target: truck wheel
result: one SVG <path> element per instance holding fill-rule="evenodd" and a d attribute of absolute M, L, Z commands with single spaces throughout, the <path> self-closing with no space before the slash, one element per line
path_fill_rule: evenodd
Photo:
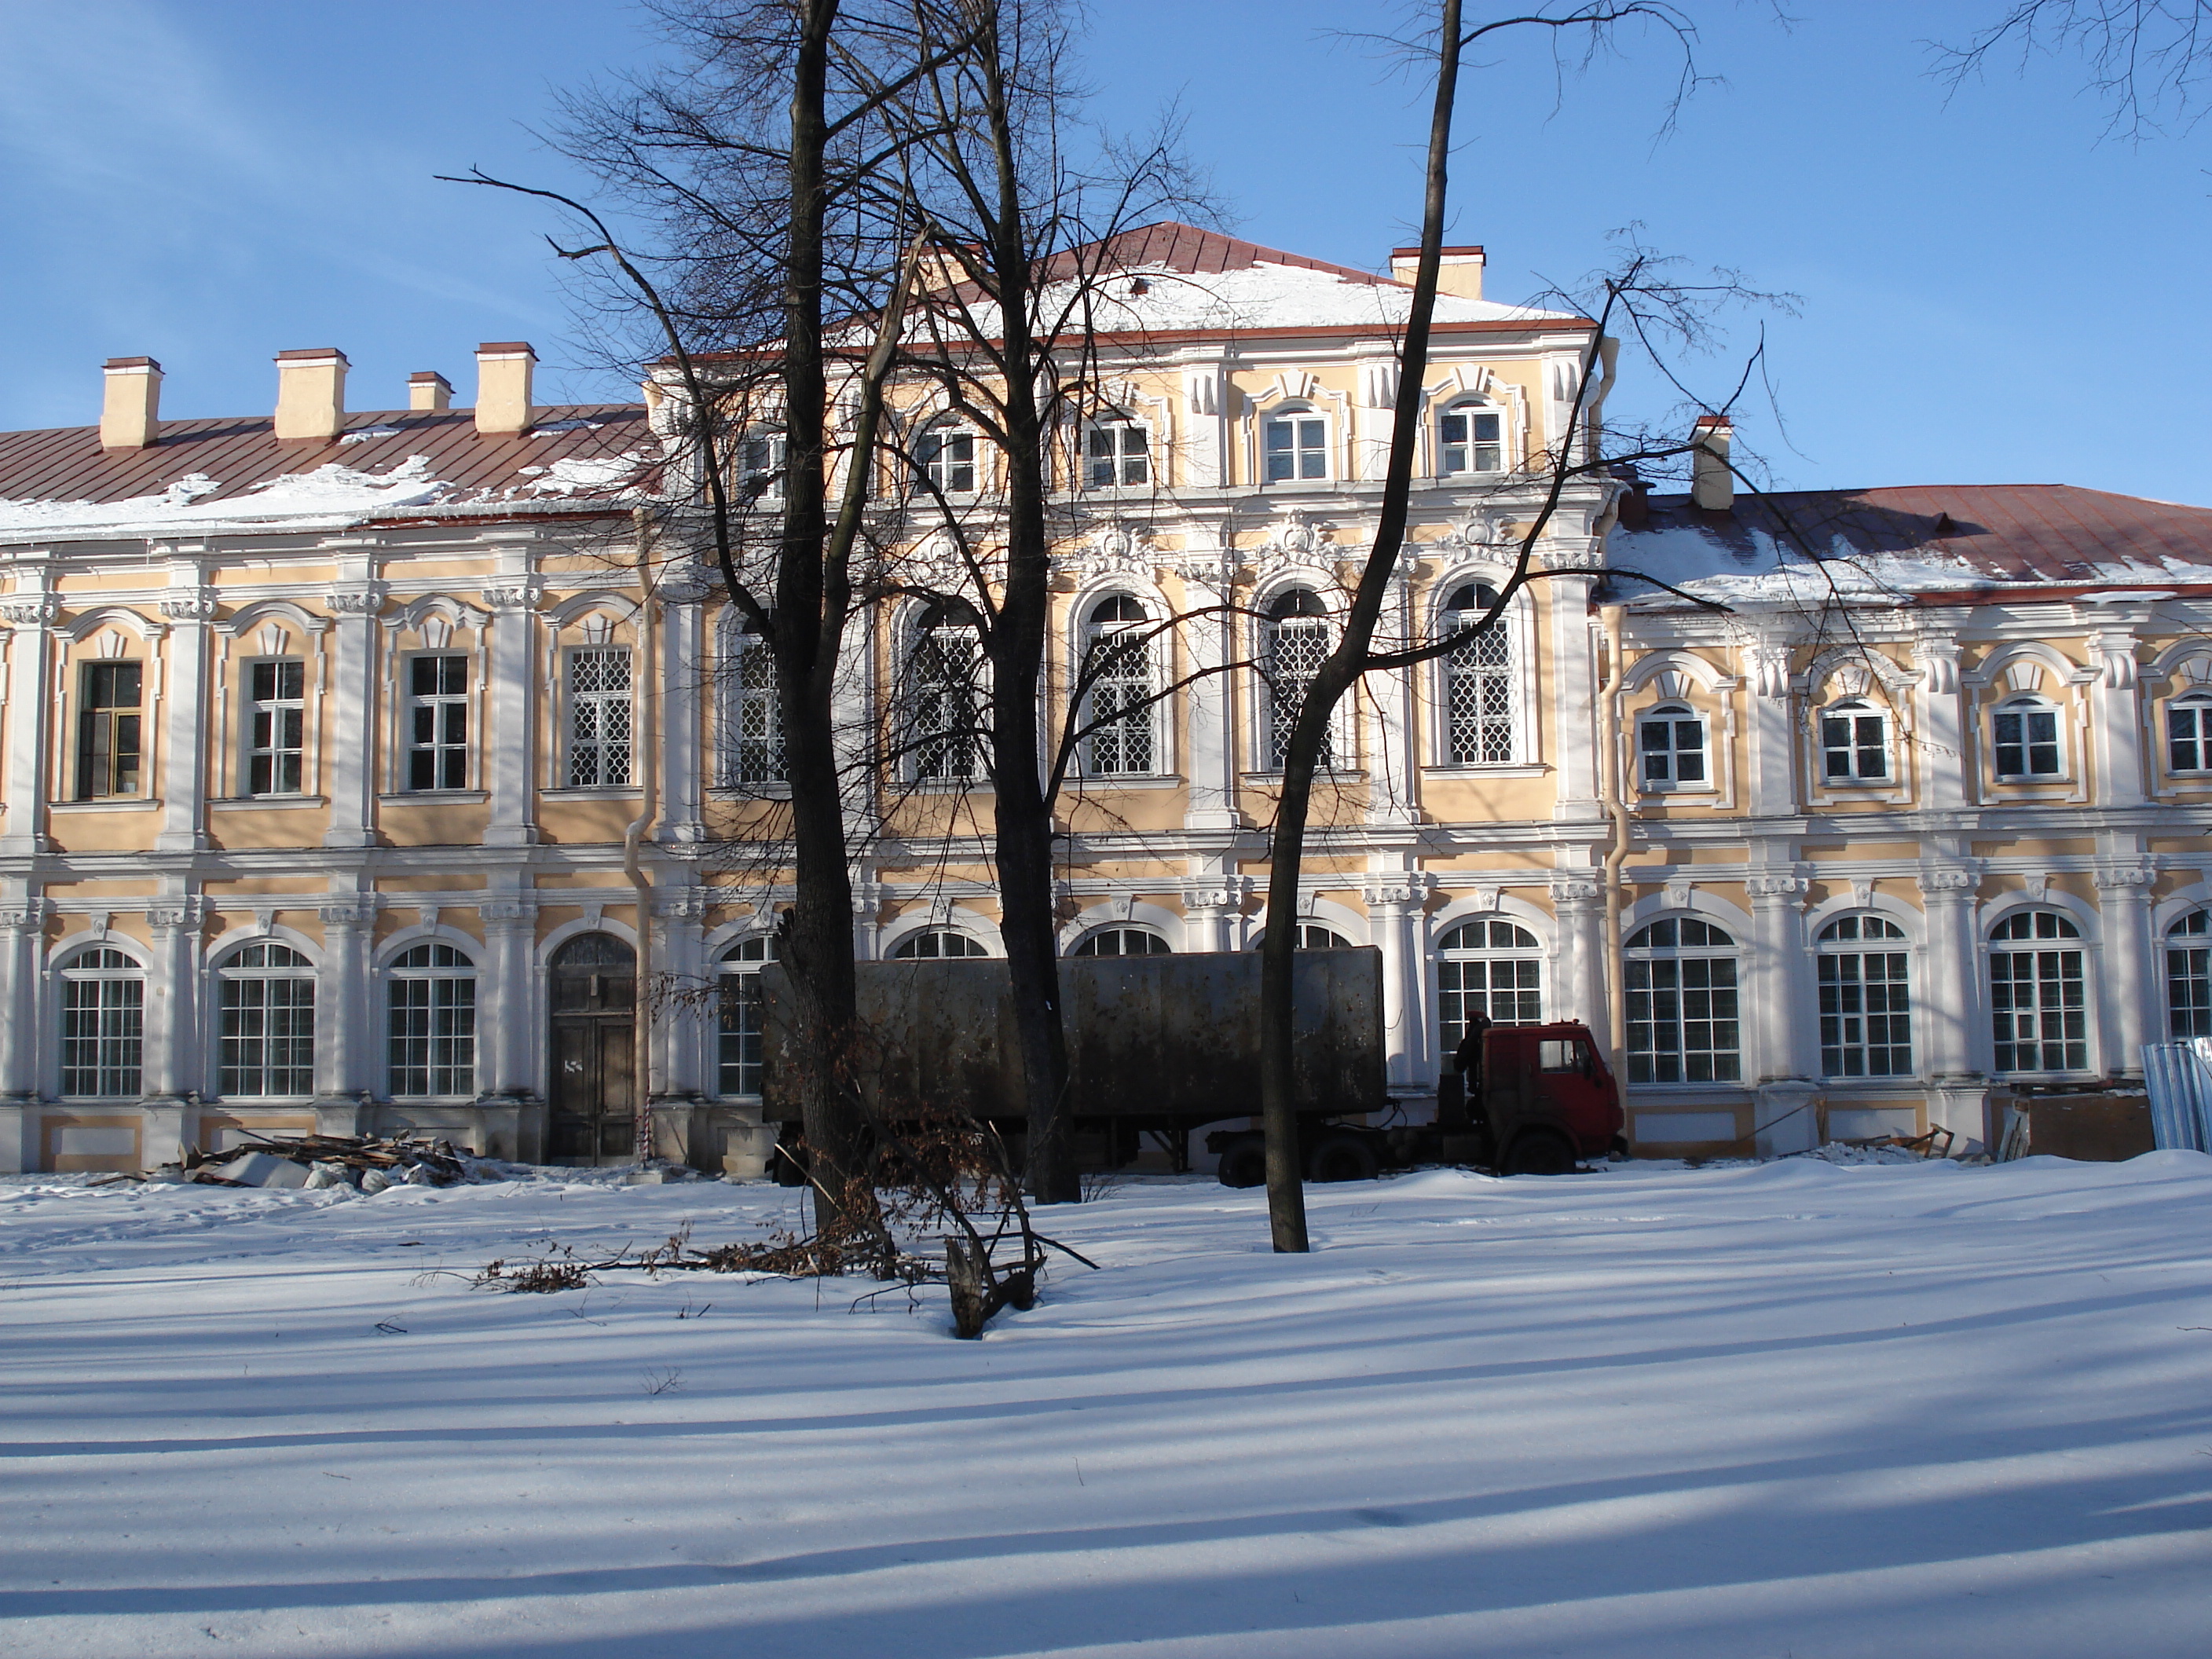
<path fill-rule="evenodd" d="M 1263 1185 L 1266 1179 L 1266 1157 L 1264 1141 L 1255 1138 L 1234 1142 L 1221 1154 L 1217 1176 L 1223 1185 L 1236 1188 L 1248 1188 Z"/>
<path fill-rule="evenodd" d="M 1548 1133 L 1527 1133 L 1517 1138 L 1509 1151 L 1502 1172 L 1506 1175 L 1560 1175 L 1572 1172 L 1577 1161 L 1573 1148 L 1562 1138 Z"/>
<path fill-rule="evenodd" d="M 1316 1182 L 1337 1182 L 1369 1180 L 1375 1177 L 1379 1164 L 1372 1150 L 1364 1140 L 1352 1135 L 1339 1134 L 1325 1137 L 1314 1148 L 1308 1160 L 1308 1178 Z"/>

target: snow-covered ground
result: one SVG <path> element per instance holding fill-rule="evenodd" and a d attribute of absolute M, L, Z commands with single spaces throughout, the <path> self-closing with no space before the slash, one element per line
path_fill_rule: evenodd
<path fill-rule="evenodd" d="M 589 1250 L 654 1243 L 687 1219 L 700 1243 L 748 1233 L 790 1202 L 765 1186 L 623 1187 L 554 1179 L 380 1194 L 0 1184 L 0 1648 L 13 1656 L 216 1653 L 968 1659 L 1029 1654 L 1304 1659 L 1551 1654 L 1645 1659 L 2205 1655 L 2212 1630 L 2212 1157 L 2164 1152 L 2122 1165 L 1672 1167 L 1500 1182 L 1450 1171 L 1310 1191 L 1316 1253 L 1269 1255 L 1260 1197 L 1195 1182 L 1128 1183 L 1049 1224 L 1104 1267 L 1059 1272 L 1034 1313 L 1004 1316 L 978 1344 L 951 1340 L 941 1291 L 848 1313 L 856 1286 L 624 1274 L 587 1293 L 498 1296 L 446 1276 L 556 1240 Z"/>

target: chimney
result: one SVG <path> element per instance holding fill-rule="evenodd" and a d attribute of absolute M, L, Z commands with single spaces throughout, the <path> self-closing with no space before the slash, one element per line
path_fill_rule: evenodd
<path fill-rule="evenodd" d="M 1476 301 L 1483 298 L 1484 248 L 1480 246 L 1443 246 L 1440 251 L 1437 293 Z M 1418 270 L 1420 250 L 1417 247 L 1393 249 L 1390 270 L 1395 279 L 1409 285 L 1414 282 Z"/>
<path fill-rule="evenodd" d="M 526 432 L 532 425 L 534 412 L 532 406 L 532 372 L 536 356 L 527 342 L 484 343 L 477 347 L 478 386 L 475 410 L 475 428 L 480 434 L 514 434 Z"/>
<path fill-rule="evenodd" d="M 1696 420 L 1692 439 L 1692 473 L 1691 495 L 1693 507 L 1708 511 L 1725 512 L 1733 508 L 1734 476 L 1728 463 L 1732 437 L 1732 423 L 1726 416 L 1705 415 Z"/>
<path fill-rule="evenodd" d="M 337 437 L 344 418 L 344 381 L 349 365 L 344 354 L 334 348 L 283 350 L 275 358 L 279 368 L 279 395 L 275 417 L 275 435 L 277 440 L 327 442 Z"/>
<path fill-rule="evenodd" d="M 108 359 L 104 365 L 104 403 L 100 428 L 102 447 L 110 449 L 143 448 L 154 444 L 159 433 L 158 406 L 163 373 L 158 362 L 149 356 Z"/>
<path fill-rule="evenodd" d="M 434 371 L 421 371 L 411 374 L 409 379 L 409 408 L 412 410 L 443 411 L 450 409 L 453 386 L 441 374 Z"/>

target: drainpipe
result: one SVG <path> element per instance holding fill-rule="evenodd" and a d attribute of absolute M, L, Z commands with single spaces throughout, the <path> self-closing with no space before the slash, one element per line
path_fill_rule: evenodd
<path fill-rule="evenodd" d="M 1600 771 L 1601 797 L 1613 821 L 1613 840 L 1604 860 L 1605 942 L 1609 1042 L 1613 1073 L 1622 1089 L 1624 1107 L 1626 1095 L 1625 970 L 1622 956 L 1622 865 L 1631 848 L 1632 829 L 1630 811 L 1624 799 L 1626 785 L 1620 750 L 1623 680 L 1622 605 L 1614 604 L 1601 607 L 1607 645 L 1607 674 L 1604 689 L 1603 754 Z"/>
<path fill-rule="evenodd" d="M 655 1155 L 651 1087 L 653 891 L 641 864 L 641 846 L 658 816 L 658 769 L 656 617 L 650 560 L 653 535 L 648 511 L 641 507 L 633 511 L 635 568 L 640 596 L 639 665 L 635 678 L 637 720 L 634 754 L 640 766 L 642 792 L 640 815 L 627 825 L 623 842 L 623 866 L 633 890 L 637 942 L 634 1018 L 633 1090 L 636 1159 L 642 1164 Z"/>

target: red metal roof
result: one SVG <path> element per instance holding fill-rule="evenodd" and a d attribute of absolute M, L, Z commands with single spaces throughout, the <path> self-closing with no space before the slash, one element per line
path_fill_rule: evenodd
<path fill-rule="evenodd" d="M 1072 275 L 1079 257 L 1083 269 L 1094 270 L 1158 267 L 1193 274 L 1216 274 L 1269 263 L 1329 273 L 1343 280 L 1385 286 L 1404 286 L 1386 276 L 1304 257 L 1170 220 L 1131 229 L 1058 257 L 1048 269 L 1054 278 Z"/>

